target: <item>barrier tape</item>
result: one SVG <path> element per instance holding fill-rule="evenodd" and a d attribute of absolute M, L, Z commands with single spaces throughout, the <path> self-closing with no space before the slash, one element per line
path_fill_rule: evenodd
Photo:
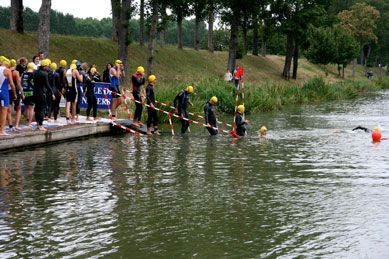
<path fill-rule="evenodd" d="M 183 117 L 163 110 L 158 108 L 154 107 L 155 110 L 159 111 L 168 115 L 176 117 L 196 124 L 204 127 L 213 129 L 227 134 L 231 134 L 232 133 L 225 130 L 215 127 L 211 126 L 207 126 L 206 124 L 189 119 Z M 123 98 L 128 98 L 127 96 L 119 94 L 106 88 L 103 88 L 104 91 L 110 92 L 119 96 Z M 129 98 L 131 101 L 139 103 L 147 107 L 152 108 L 151 106 L 143 102 L 138 101 L 132 98 Z"/>
<path fill-rule="evenodd" d="M 161 102 L 160 101 L 156 101 L 156 103 L 157 103 L 172 109 L 176 109 L 175 107 Z M 199 118 L 205 119 L 205 117 L 201 115 L 189 112 L 188 113 L 188 114 Z M 236 126 L 223 122 L 218 121 L 217 123 L 227 126 L 231 127 L 236 128 Z M 125 89 L 122 90 L 132 93 L 131 94 L 133 93 Z M 146 97 L 142 96 L 140 97 L 144 98 Z"/>
<path fill-rule="evenodd" d="M 236 125 L 236 115 L 237 111 L 238 99 L 239 91 L 239 87 L 238 85 L 236 96 L 236 101 L 235 105 L 234 118 L 233 127 L 236 128 L 235 123 Z M 240 85 L 240 82 L 239 83 Z"/>
<path fill-rule="evenodd" d="M 171 129 L 172 135 L 173 136 L 175 136 L 173 127 L 170 114 L 169 113 L 168 117 Z"/>

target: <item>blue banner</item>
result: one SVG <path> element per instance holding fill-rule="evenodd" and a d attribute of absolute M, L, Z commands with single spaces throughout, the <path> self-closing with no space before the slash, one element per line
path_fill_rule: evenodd
<path fill-rule="evenodd" d="M 106 91 L 102 89 L 105 88 L 109 89 L 110 85 L 109 83 L 103 83 L 97 82 L 94 87 L 96 99 L 97 99 L 97 109 L 107 110 L 107 101 L 109 105 L 111 109 L 112 107 L 112 95 Z M 86 109 L 88 105 L 87 103 L 87 99 L 86 95 L 84 98 L 82 95 L 82 99 L 80 104 L 80 108 Z M 83 94 L 83 89 L 81 86 L 81 94 Z M 103 94 L 107 94 L 107 99 L 105 99 L 105 95 Z"/>

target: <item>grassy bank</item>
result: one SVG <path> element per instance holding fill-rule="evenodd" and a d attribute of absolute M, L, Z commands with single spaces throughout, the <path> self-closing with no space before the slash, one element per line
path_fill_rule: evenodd
<path fill-rule="evenodd" d="M 287 81 L 281 77 L 284 61 L 282 56 L 269 55 L 265 57 L 248 55 L 236 62 L 244 67 L 245 81 L 245 105 L 248 112 L 265 111 L 280 109 L 285 105 L 291 104 L 344 99 L 357 97 L 360 92 L 371 91 L 388 88 L 388 81 L 366 80 L 363 66 L 357 66 L 357 76 L 353 80 L 351 66 L 347 67 L 345 71 L 346 80 L 339 78 L 336 66 L 327 66 L 329 75 L 324 79 L 324 71 L 322 66 L 312 64 L 303 58 L 299 59 L 298 79 Z M 156 90 L 157 99 L 171 105 L 176 94 L 188 85 L 194 85 L 196 94 L 191 98 L 195 105 L 192 111 L 202 113 L 202 109 L 205 103 L 211 96 L 215 95 L 219 98 L 218 112 L 233 113 L 234 109 L 236 91 L 233 85 L 223 81 L 228 56 L 228 52 L 216 52 L 211 54 L 206 51 L 196 51 L 192 49 L 178 50 L 174 45 L 163 49 L 157 46 L 155 52 L 155 73 L 158 79 Z M 96 64 L 98 71 L 102 72 L 107 62 L 113 62 L 117 57 L 117 43 L 112 40 L 59 35 L 50 35 L 50 58 L 57 63 L 62 58 L 69 62 L 74 59 Z M 0 54 L 12 58 L 18 58 L 26 55 L 30 60 L 37 52 L 37 34 L 29 32 L 20 34 L 7 30 L 0 30 L 0 37 L 4 40 L 0 42 Z M 147 51 L 147 46 L 142 47 L 135 43 L 129 46 L 129 69 L 128 74 L 132 74 L 139 65 L 146 67 Z M 121 112 L 122 118 L 126 117 L 123 104 Z M 373 70 L 376 78 L 379 70 Z M 166 120 L 165 116 L 161 115 L 161 120 Z M 132 103 L 130 108 L 134 108 Z"/>

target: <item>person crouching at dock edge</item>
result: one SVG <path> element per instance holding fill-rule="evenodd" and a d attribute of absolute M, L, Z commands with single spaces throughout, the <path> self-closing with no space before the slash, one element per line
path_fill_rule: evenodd
<path fill-rule="evenodd" d="M 0 57 L 1 66 L 0 67 L 0 136 L 11 136 L 5 132 L 5 125 L 7 116 L 8 108 L 10 102 L 9 93 L 9 86 L 10 86 L 13 93 L 14 98 L 16 98 L 16 89 L 12 79 L 12 75 L 11 70 L 8 69 L 10 62 L 7 58 L 3 57 Z"/>
<path fill-rule="evenodd" d="M 205 118 L 207 129 L 211 135 L 217 135 L 218 133 L 218 131 L 210 127 L 216 127 L 217 119 L 215 114 L 214 107 L 216 104 L 218 100 L 216 96 L 214 96 L 209 100 L 211 101 L 207 102 L 204 108 Z"/>
<path fill-rule="evenodd" d="M 114 67 L 111 68 L 110 71 L 111 86 L 110 86 L 109 90 L 121 94 L 119 86 L 120 82 L 120 76 L 125 77 L 123 70 L 122 60 L 116 60 L 115 63 Z M 112 116 L 114 121 L 117 121 L 116 114 L 116 110 L 121 104 L 121 97 L 117 95 L 112 93 Z"/>
<path fill-rule="evenodd" d="M 245 108 L 243 105 L 239 105 L 238 108 L 238 113 L 236 114 L 236 118 L 235 120 L 237 128 L 236 127 L 236 132 L 239 137 L 241 137 L 245 136 L 246 130 L 246 126 L 249 122 L 248 120 L 244 120 L 243 118 L 243 114 L 245 110 Z"/>
<path fill-rule="evenodd" d="M 34 90 L 33 94 L 35 103 L 35 116 L 38 126 L 38 130 L 43 131 L 47 130 L 42 126 L 46 107 L 46 92 L 48 91 L 51 95 L 53 100 L 55 100 L 55 96 L 50 86 L 48 78 L 48 73 L 50 61 L 46 59 L 43 59 L 38 70 L 34 71 L 33 75 L 34 85 Z"/>
<path fill-rule="evenodd" d="M 87 73 L 85 79 L 86 83 L 84 86 L 84 90 L 83 97 L 87 96 L 87 101 L 88 105 L 87 110 L 87 119 L 85 120 L 92 121 L 93 119 L 90 118 L 90 112 L 93 105 L 93 114 L 94 120 L 96 120 L 100 119 L 97 117 L 97 98 L 96 100 L 94 85 L 95 87 L 95 82 L 99 82 L 101 81 L 100 77 L 97 72 L 95 67 L 91 67 L 89 75 Z"/>
<path fill-rule="evenodd" d="M 149 84 L 146 88 L 146 94 L 147 104 L 151 106 L 149 108 L 148 106 L 148 110 L 147 131 L 147 135 L 151 135 L 151 124 L 153 121 L 154 129 L 154 133 L 155 135 L 159 135 L 158 128 L 158 121 L 157 112 L 155 109 L 155 99 L 154 86 L 156 82 L 156 78 L 154 75 L 150 75 L 148 79 L 149 80 Z"/>

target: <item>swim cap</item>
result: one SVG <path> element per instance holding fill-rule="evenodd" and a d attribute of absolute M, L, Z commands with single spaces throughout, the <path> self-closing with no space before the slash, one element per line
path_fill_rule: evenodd
<path fill-rule="evenodd" d="M 380 129 L 377 127 L 374 128 L 375 131 Z"/>
<path fill-rule="evenodd" d="M 67 62 L 65 60 L 61 60 L 59 64 L 60 64 L 61 67 L 63 67 L 67 65 Z"/>
<path fill-rule="evenodd" d="M 27 65 L 27 69 L 34 69 L 34 67 L 33 63 L 30 63 Z"/>
<path fill-rule="evenodd" d="M 122 64 L 122 61 L 121 60 L 117 60 L 116 59 L 115 64 Z"/>
<path fill-rule="evenodd" d="M 217 97 L 215 96 L 214 96 L 209 100 L 212 101 L 215 103 L 219 102 L 218 101 Z"/>
<path fill-rule="evenodd" d="M 78 61 L 75 63 L 76 67 L 80 67 L 81 66 L 81 62 L 79 61 Z"/>
<path fill-rule="evenodd" d="M 57 64 L 56 63 L 52 63 L 51 65 L 51 69 L 54 70 L 58 69 L 57 68 Z"/>
<path fill-rule="evenodd" d="M 152 82 L 156 80 L 156 76 L 154 75 L 150 75 L 148 78 L 149 82 Z"/>
<path fill-rule="evenodd" d="M 193 86 L 188 86 L 186 90 L 190 93 L 192 93 L 194 89 L 193 90 Z"/>
<path fill-rule="evenodd" d="M 75 69 L 78 67 L 74 64 L 72 64 L 71 63 L 70 68 Z"/>
<path fill-rule="evenodd" d="M 267 128 L 264 126 L 262 126 L 260 130 L 261 130 L 261 133 L 265 132 L 266 130 L 267 132 Z"/>
<path fill-rule="evenodd" d="M 91 68 L 90 72 L 96 72 L 96 68 L 94 67 L 92 68 Z"/>
<path fill-rule="evenodd" d="M 75 64 L 77 61 L 78 60 L 72 60 L 72 64 Z"/>
<path fill-rule="evenodd" d="M 144 68 L 141 66 L 140 65 L 137 69 L 137 72 L 144 72 Z"/>
<path fill-rule="evenodd" d="M 10 63 L 9 59 L 5 58 L 2 60 L 2 62 L 3 64 L 10 65 Z"/>
<path fill-rule="evenodd" d="M 16 66 L 17 63 L 15 59 L 11 59 L 10 62 L 10 66 L 12 67 Z"/>
<path fill-rule="evenodd" d="M 243 105 L 239 105 L 237 109 L 238 109 L 239 112 L 241 112 L 245 110 L 245 107 Z"/>

